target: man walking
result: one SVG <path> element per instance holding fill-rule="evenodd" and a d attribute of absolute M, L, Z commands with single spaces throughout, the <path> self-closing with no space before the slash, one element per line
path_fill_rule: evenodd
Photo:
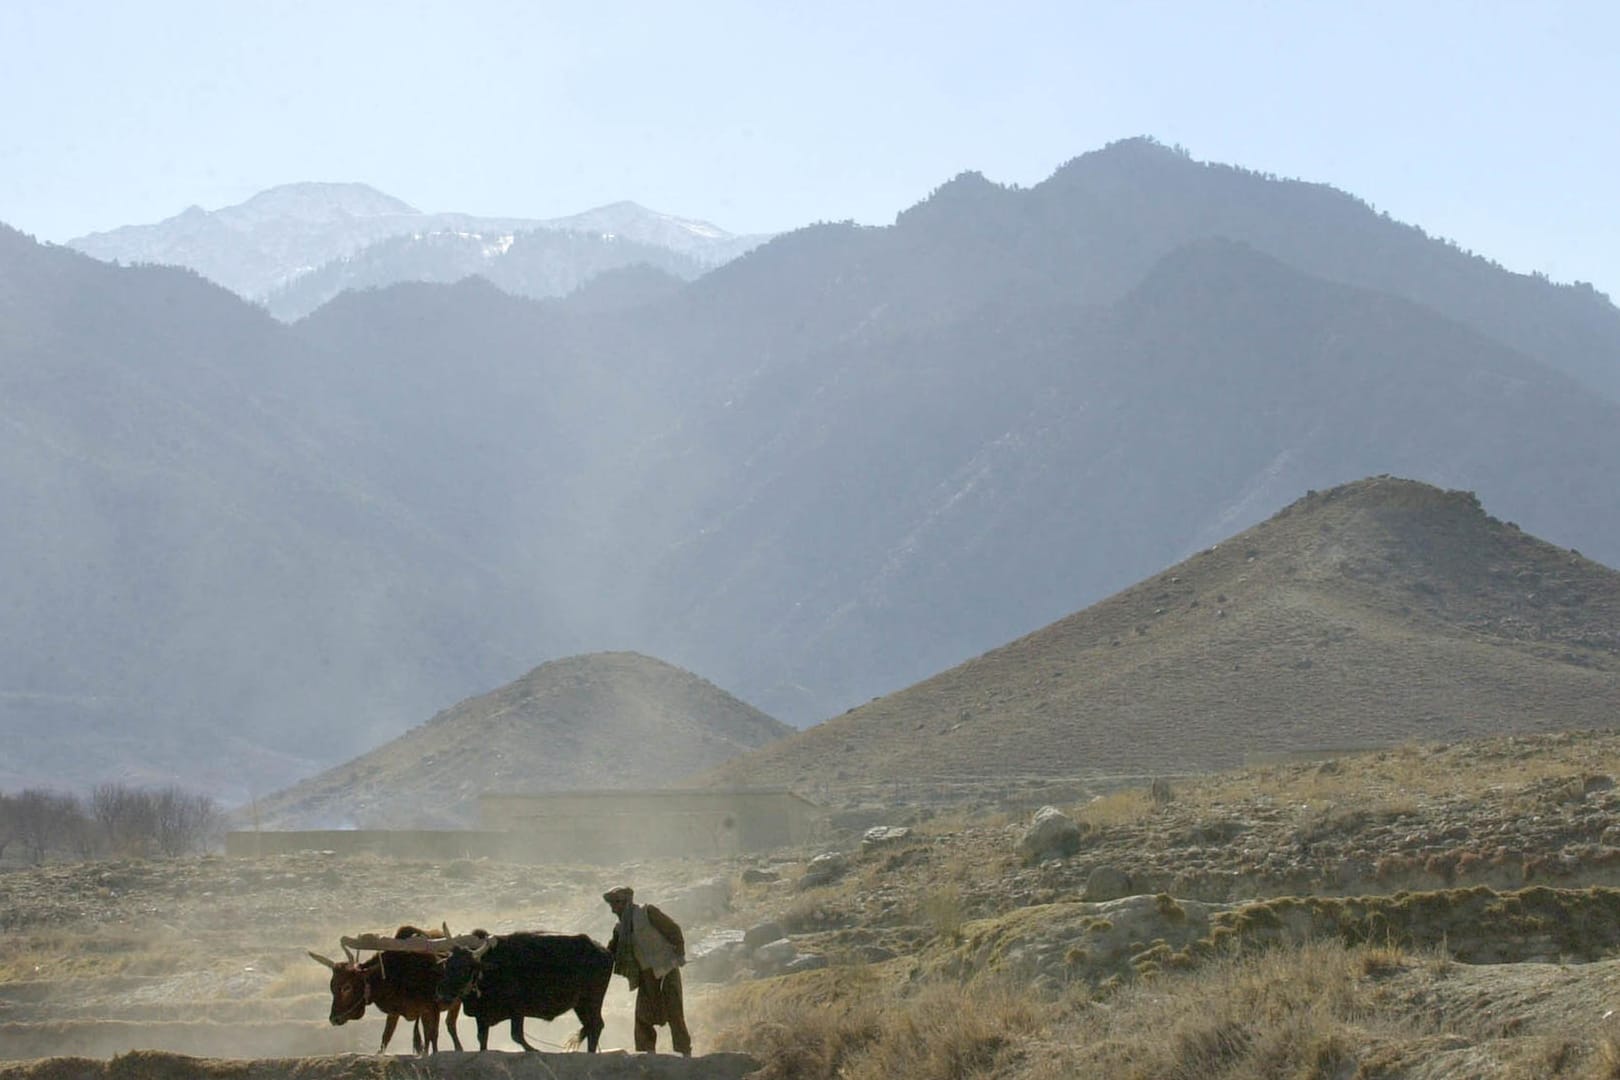
<path fill-rule="evenodd" d="M 691 1055 L 691 1038 L 685 1022 L 680 967 L 685 964 L 685 944 L 680 926 L 653 905 L 633 903 L 633 888 L 621 885 L 602 895 L 618 920 L 607 948 L 614 954 L 614 972 L 624 976 L 636 993 L 634 1040 L 636 1052 L 655 1052 L 658 1026 L 668 1023 L 674 1050 L 683 1055 Z"/>

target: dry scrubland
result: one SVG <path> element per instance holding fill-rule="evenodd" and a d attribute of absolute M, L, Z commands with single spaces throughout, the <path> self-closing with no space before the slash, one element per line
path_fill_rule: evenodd
<path fill-rule="evenodd" d="M 799 954 L 826 957 L 826 967 L 759 979 L 742 963 L 695 959 L 687 974 L 700 1061 L 660 1060 L 661 1075 L 734 1075 L 750 1056 L 768 1077 L 1462 1077 L 1620 1077 L 1620 922 L 1619 735 L 1609 732 L 1467 742 L 1267 766 L 1082 798 L 1064 807 L 1081 828 L 1068 856 L 1030 864 L 1017 850 L 1030 808 L 890 812 L 910 833 L 864 850 L 856 827 L 815 848 L 723 862 L 658 862 L 611 868 L 341 860 L 315 853 L 251 861 L 218 858 L 14 868 L 0 874 L 0 1042 L 6 1059 L 78 1054 L 103 1059 L 137 1047 L 231 1059 L 301 1058 L 194 1068 L 171 1056 L 117 1056 L 113 1074 L 294 1077 L 575 1074 L 584 1058 L 449 1057 L 432 1064 L 372 1058 L 382 1021 L 326 1026 L 325 973 L 303 950 L 335 950 L 338 934 L 443 918 L 455 928 L 541 926 L 606 936 L 610 921 L 598 895 L 608 883 L 631 879 L 647 898 L 684 905 L 694 943 L 775 922 Z M 99 1062 L 0 1063 L 0 1077 L 94 1075 Z M 610 992 L 606 1046 L 628 1046 L 630 997 L 619 980 Z M 812 886 L 803 881 L 810 859 L 831 849 L 844 856 Z M 633 1057 L 616 1057 L 602 1075 L 647 1075 Z M 536 1032 L 554 1046 L 574 1030 L 562 1019 Z"/>

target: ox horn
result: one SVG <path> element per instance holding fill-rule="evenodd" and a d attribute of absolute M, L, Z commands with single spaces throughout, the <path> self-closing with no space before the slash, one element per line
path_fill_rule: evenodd
<path fill-rule="evenodd" d="M 351 950 L 347 944 L 343 944 L 342 946 L 346 955 L 350 964 L 358 963 L 358 956 L 355 952 Z"/>
<path fill-rule="evenodd" d="M 335 970 L 336 964 L 334 961 L 320 954 L 311 951 L 307 954 L 313 959 L 330 969 Z"/>
<path fill-rule="evenodd" d="M 493 935 L 486 937 L 482 943 L 471 952 L 474 958 L 480 958 L 492 947 L 496 944 L 499 939 Z"/>
<path fill-rule="evenodd" d="M 442 937 L 447 940 L 451 939 L 452 935 L 449 929 L 447 921 L 443 921 L 441 924 Z"/>

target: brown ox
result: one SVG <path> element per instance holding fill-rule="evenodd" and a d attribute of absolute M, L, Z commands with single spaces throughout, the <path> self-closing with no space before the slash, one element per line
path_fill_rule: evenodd
<path fill-rule="evenodd" d="M 330 989 L 333 997 L 329 1020 L 334 1027 L 362 1017 L 368 1004 L 377 1007 L 386 1017 L 378 1053 L 384 1053 L 401 1017 L 419 1023 L 420 1030 L 413 1029 L 413 1049 L 419 1054 L 438 1051 L 439 1016 L 441 1009 L 446 1013 L 447 1025 L 456 1051 L 462 1049 L 455 1025 L 460 1009 L 459 1002 L 443 1007 L 435 999 L 435 989 L 440 977 L 440 967 L 433 955 L 419 952 L 384 951 L 361 963 L 345 944 L 346 962 L 337 962 L 310 951 L 309 956 L 331 969 Z M 408 925 L 398 928 L 395 938 L 438 936 Z"/>

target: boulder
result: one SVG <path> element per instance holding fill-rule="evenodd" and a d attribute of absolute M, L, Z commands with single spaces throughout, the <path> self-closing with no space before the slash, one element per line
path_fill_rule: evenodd
<path fill-rule="evenodd" d="M 750 928 L 744 932 L 741 941 L 751 949 L 757 948 L 761 945 L 781 939 L 786 936 L 785 930 L 779 922 L 769 921 Z"/>
<path fill-rule="evenodd" d="M 714 877 L 698 881 L 660 901 L 653 901 L 655 905 L 675 919 L 685 929 L 712 922 L 730 910 L 731 904 L 731 886 L 728 879 L 721 877 Z"/>
<path fill-rule="evenodd" d="M 750 949 L 744 942 L 744 931 L 732 929 L 712 929 L 688 948 L 688 960 L 683 977 L 692 982 L 725 982 L 739 969 Z"/>
<path fill-rule="evenodd" d="M 1044 806 L 1036 812 L 1030 825 L 1019 840 L 1019 852 L 1026 863 L 1035 863 L 1050 859 L 1067 857 L 1077 852 L 1081 845 L 1081 828 L 1068 816 L 1053 806 Z"/>
<path fill-rule="evenodd" d="M 753 950 L 751 960 L 755 973 L 762 976 L 777 974 L 786 969 L 799 955 L 797 948 L 791 940 L 782 938 L 767 943 Z"/>
<path fill-rule="evenodd" d="M 911 828 L 903 826 L 877 825 L 866 830 L 861 841 L 861 850 L 865 852 L 894 845 L 904 841 L 910 836 Z"/>
<path fill-rule="evenodd" d="M 812 859 L 797 884 L 800 890 L 828 884 L 842 876 L 847 869 L 847 859 L 840 853 L 824 853 Z"/>
<path fill-rule="evenodd" d="M 1132 885 L 1129 875 L 1116 867 L 1105 865 L 1094 868 L 1088 876 L 1083 898 L 1088 902 L 1102 902 L 1114 900 L 1129 896 L 1132 891 Z"/>
<path fill-rule="evenodd" d="M 826 956 L 819 954 L 800 954 L 782 968 L 782 973 L 789 974 L 820 969 L 828 966 L 829 962 Z"/>

